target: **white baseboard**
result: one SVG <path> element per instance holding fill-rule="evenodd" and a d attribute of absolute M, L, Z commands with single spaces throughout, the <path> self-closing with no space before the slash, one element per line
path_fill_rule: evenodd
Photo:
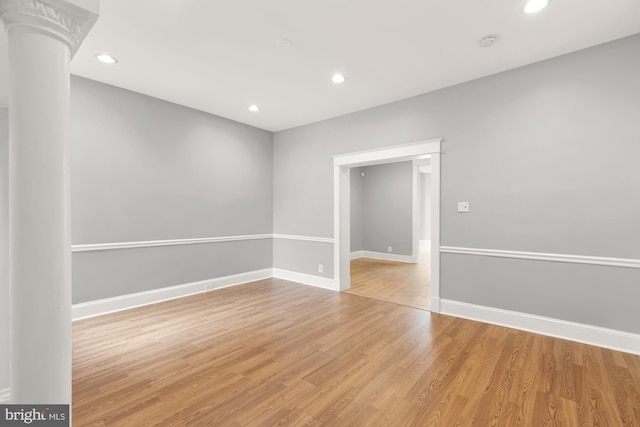
<path fill-rule="evenodd" d="M 506 310 L 449 300 L 441 299 L 441 313 L 464 318 L 508 327 L 578 342 L 640 355 L 640 334 L 631 333 L 589 325 Z"/>
<path fill-rule="evenodd" d="M 363 258 L 364 256 L 364 251 L 362 250 L 358 250 L 360 251 L 355 251 L 350 253 L 350 259 L 356 259 Z"/>
<path fill-rule="evenodd" d="M 72 305 L 72 320 L 78 320 L 129 309 L 187 296 L 273 277 L 331 290 L 338 290 L 337 282 L 332 279 L 279 269 L 267 269 L 260 270 L 174 286 L 98 300 Z"/>
<path fill-rule="evenodd" d="M 351 254 L 358 254 L 357 258 L 368 258 L 382 260 L 401 262 L 410 263 L 416 263 L 417 261 L 416 257 L 408 255 L 402 255 L 390 253 L 385 253 L 370 251 L 358 251 Z"/>
<path fill-rule="evenodd" d="M 10 390 L 7 386 L 7 388 L 0 389 L 0 404 L 5 404 L 9 403 L 10 399 Z"/>
<path fill-rule="evenodd" d="M 120 296 L 72 305 L 72 320 L 77 320 L 147 305 L 221 288 L 264 279 L 272 277 L 272 269 L 267 269 L 216 278 L 190 283 Z"/>
<path fill-rule="evenodd" d="M 339 287 L 337 281 L 333 279 L 312 275 L 300 273 L 281 269 L 273 268 L 273 277 L 279 279 L 291 281 L 303 284 L 317 287 L 335 291 L 339 291 Z"/>
<path fill-rule="evenodd" d="M 438 297 L 430 297 L 430 309 L 429 311 L 436 313 L 441 313 L 441 299 Z"/>
<path fill-rule="evenodd" d="M 273 276 L 271 267 L 266 269 L 226 276 L 205 281 L 205 291 L 209 291 L 222 288 L 233 286 L 269 278 Z"/>

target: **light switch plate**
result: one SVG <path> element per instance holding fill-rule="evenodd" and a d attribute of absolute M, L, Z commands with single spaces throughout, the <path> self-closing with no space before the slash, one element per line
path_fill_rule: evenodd
<path fill-rule="evenodd" d="M 458 202 L 458 212 L 461 213 L 467 213 L 470 211 L 470 207 L 469 202 Z"/>

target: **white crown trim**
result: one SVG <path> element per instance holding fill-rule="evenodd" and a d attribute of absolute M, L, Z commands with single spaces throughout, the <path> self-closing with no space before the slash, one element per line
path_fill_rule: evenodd
<path fill-rule="evenodd" d="M 548 253 L 487 249 L 458 247 L 440 246 L 440 252 L 444 253 L 485 256 L 507 258 L 534 260 L 556 262 L 585 264 L 632 268 L 640 268 L 640 259 L 617 258 L 611 257 L 602 257 L 578 255 Z"/>
<path fill-rule="evenodd" d="M 332 238 L 319 237 L 307 236 L 296 235 L 280 234 L 273 234 L 273 238 L 292 240 L 311 241 L 315 242 L 328 243 L 334 243 L 334 239 Z"/>
<path fill-rule="evenodd" d="M 123 242 L 91 244 L 72 245 L 72 252 L 78 252 L 99 251 L 123 249 L 144 248 L 163 246 L 187 245 L 235 241 L 268 239 L 272 238 L 272 234 L 257 234 L 255 235 L 223 236 L 218 237 L 200 238 L 181 239 L 161 240 L 145 241 Z"/>
<path fill-rule="evenodd" d="M 144 241 L 122 242 L 87 244 L 72 245 L 72 252 L 79 252 L 100 251 L 126 249 L 143 248 L 155 247 L 213 243 L 235 241 L 252 240 L 269 239 L 274 238 L 292 240 L 307 241 L 325 243 L 334 243 L 334 238 L 328 238 L 309 236 L 278 234 L 255 234 L 253 235 L 243 235 L 200 238 L 177 239 Z"/>

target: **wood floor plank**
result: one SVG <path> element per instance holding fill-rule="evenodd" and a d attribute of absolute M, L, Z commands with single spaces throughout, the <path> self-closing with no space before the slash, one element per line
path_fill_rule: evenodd
<path fill-rule="evenodd" d="M 358 295 L 426 310 L 430 309 L 430 277 L 429 273 L 430 255 L 430 249 L 426 246 L 420 246 L 419 263 L 407 263 L 365 258 L 351 259 L 351 287 L 347 292 L 354 295 Z"/>
<path fill-rule="evenodd" d="M 433 313 L 347 293 L 337 293 L 274 279 L 270 279 L 81 321 L 74 322 L 73 385 L 73 418 L 75 426 L 385 426 L 545 426 L 638 426 L 640 421 L 640 356 L 633 355 Z"/>

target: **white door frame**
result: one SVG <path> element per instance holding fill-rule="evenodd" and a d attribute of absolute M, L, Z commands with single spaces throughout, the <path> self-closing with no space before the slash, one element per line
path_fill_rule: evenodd
<path fill-rule="evenodd" d="M 341 292 L 350 288 L 350 169 L 356 167 L 421 159 L 431 157 L 432 214 L 431 229 L 431 311 L 440 313 L 440 167 L 441 139 L 419 141 L 419 142 L 333 156 L 334 170 L 334 270 L 335 280 Z"/>

